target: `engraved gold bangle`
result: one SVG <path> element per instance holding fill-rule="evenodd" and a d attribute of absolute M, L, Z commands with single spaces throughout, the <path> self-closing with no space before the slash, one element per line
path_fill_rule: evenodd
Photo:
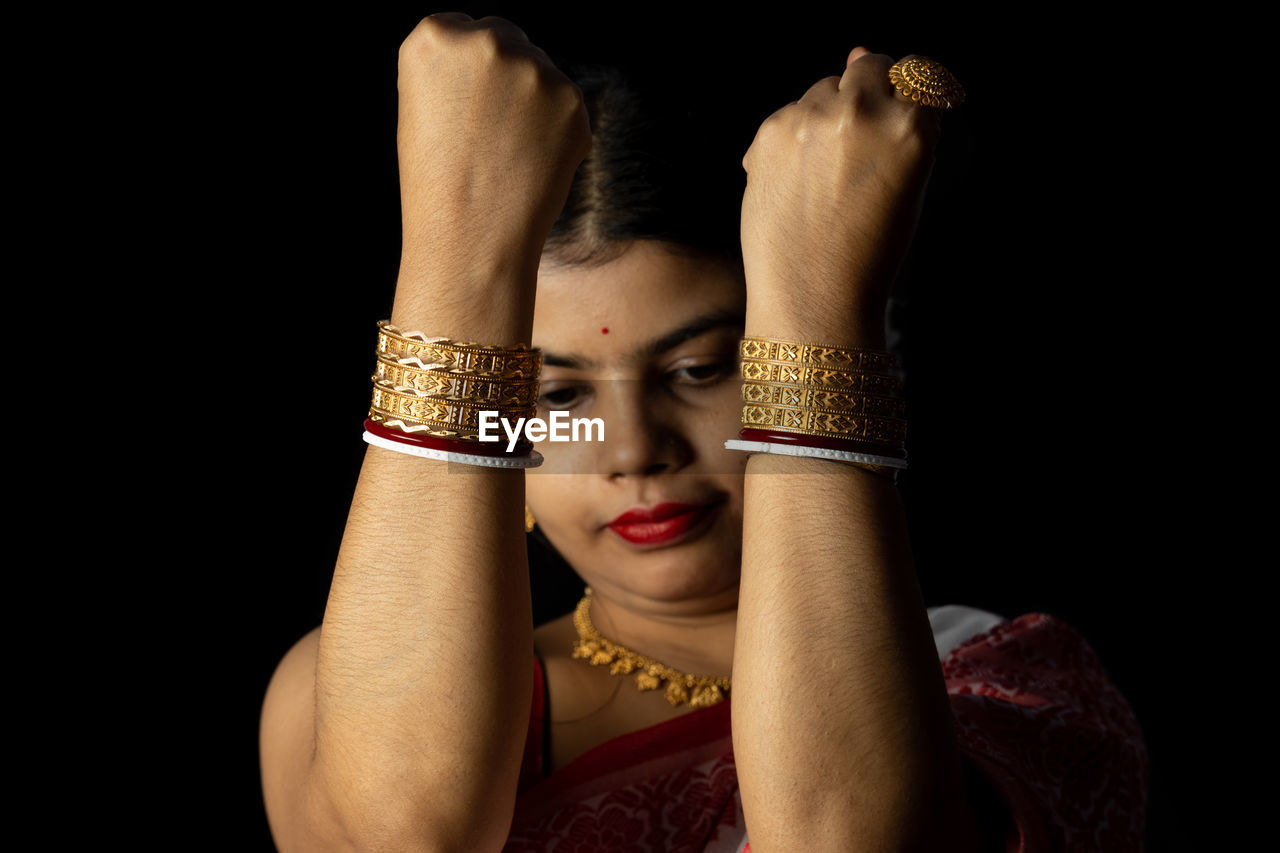
<path fill-rule="evenodd" d="M 411 421 L 439 423 L 466 428 L 479 429 L 479 415 L 481 411 L 496 411 L 501 418 L 535 417 L 537 413 L 536 407 L 498 407 L 491 404 L 419 396 L 395 390 L 376 382 L 373 391 L 372 408 L 389 416 Z"/>
<path fill-rule="evenodd" d="M 900 418 L 905 412 L 905 402 L 901 398 L 834 391 L 818 388 L 772 384 L 744 382 L 742 386 L 742 399 L 747 402 L 844 412 L 851 414 Z"/>
<path fill-rule="evenodd" d="M 491 401 L 452 397 L 445 397 L 428 395 L 409 386 L 394 386 L 389 380 L 375 378 L 373 382 L 375 391 L 379 389 L 406 397 L 437 402 L 445 402 L 465 408 L 477 410 L 500 410 L 503 415 L 518 414 L 529 416 L 536 413 L 536 402 L 519 405 L 497 405 Z"/>
<path fill-rule="evenodd" d="M 883 351 L 809 344 L 776 339 L 745 337 L 741 340 L 740 353 L 744 360 L 763 362 L 782 362 L 864 373 L 874 373 L 887 374 L 897 367 L 896 358 L 891 354 Z"/>
<path fill-rule="evenodd" d="M 377 352 L 399 357 L 416 357 L 427 365 L 471 369 L 493 373 L 504 379 L 536 379 L 541 368 L 542 356 L 541 351 L 522 344 L 509 347 L 498 347 L 440 337 L 428 337 L 419 332 L 404 332 L 384 320 L 378 323 L 379 331 Z"/>
<path fill-rule="evenodd" d="M 898 446 L 905 442 L 907 430 L 907 421 L 899 419 L 853 416 L 838 412 L 826 412 L 790 407 L 763 405 L 748 405 L 743 407 L 742 426 L 773 429 L 825 436 L 862 439 L 874 442 Z"/>
<path fill-rule="evenodd" d="M 428 336 L 421 332 L 400 330 L 388 320 L 382 320 L 377 323 L 380 335 L 404 343 L 424 343 L 435 344 L 452 350 L 504 354 L 519 353 L 536 354 L 540 351 L 522 343 L 511 345 L 493 345 L 477 342 L 451 339 L 441 336 Z"/>
<path fill-rule="evenodd" d="M 418 422 L 408 422 L 387 413 L 371 408 L 367 415 L 369 419 L 390 429 L 403 432 L 409 435 L 425 435 L 445 440 L 482 444 L 488 446 L 494 442 L 482 442 L 478 431 L 442 423 Z M 523 437 L 523 432 L 517 440 L 515 447 L 519 450 L 526 450 L 533 447 L 533 442 Z M 505 447 L 509 440 L 504 433 L 500 438 L 501 446 Z"/>
<path fill-rule="evenodd" d="M 422 369 L 407 363 L 399 363 L 391 356 L 380 352 L 372 378 L 375 382 L 385 381 L 393 387 L 411 388 L 419 394 L 489 403 L 506 406 L 531 406 L 537 403 L 539 385 L 536 380 L 505 380 L 484 372 L 460 368 Z M 415 358 L 405 362 L 418 362 Z"/>
<path fill-rule="evenodd" d="M 787 363 L 742 361 L 740 371 L 743 379 L 755 382 L 819 388 L 830 390 L 877 395 L 889 395 L 900 389 L 900 381 L 892 375 L 860 373 Z"/>
<path fill-rule="evenodd" d="M 766 433 L 784 434 L 809 438 L 835 440 L 839 442 L 840 449 L 844 451 L 882 458 L 901 459 L 905 461 L 907 453 L 904 444 L 889 444 L 855 437 L 843 436 L 830 433 L 801 430 L 772 426 L 770 427 L 743 427 L 744 430 L 758 429 Z M 744 442 L 777 443 L 773 438 L 766 439 L 749 432 L 746 436 L 740 435 L 735 441 Z M 789 443 L 783 446 L 810 449 L 822 448 L 822 445 L 810 445 L 803 442 Z"/>

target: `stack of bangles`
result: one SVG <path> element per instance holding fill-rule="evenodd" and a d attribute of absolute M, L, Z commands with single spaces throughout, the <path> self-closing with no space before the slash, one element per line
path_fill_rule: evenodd
<path fill-rule="evenodd" d="M 726 441 L 725 448 L 752 452 L 824 458 L 859 467 L 895 482 L 898 471 L 907 469 L 905 404 L 901 396 L 895 356 L 887 352 L 751 337 L 741 341 L 742 399 L 742 427 L 738 439 Z"/>
<path fill-rule="evenodd" d="M 742 424 L 738 439 L 724 442 L 727 449 L 828 459 L 859 467 L 891 480 L 907 466 L 905 405 L 899 393 L 896 358 L 885 352 L 749 337 L 741 340 Z M 480 412 L 493 411 L 500 420 L 532 419 L 537 412 L 541 351 L 523 344 L 511 346 L 488 345 L 403 331 L 380 320 L 372 402 L 365 424 L 364 441 L 379 447 L 416 456 L 485 467 L 528 468 L 540 466 L 544 458 L 521 436 L 510 453 L 503 441 L 480 441 Z"/>
<path fill-rule="evenodd" d="M 509 454 L 506 441 L 480 441 L 480 412 L 495 411 L 498 419 L 532 418 L 536 414 L 538 379 L 542 362 L 541 351 L 523 344 L 502 347 L 402 331 L 387 321 L 380 321 L 371 409 L 364 424 L 364 440 L 370 444 L 409 455 L 486 467 L 527 468 L 540 466 L 543 458 L 526 438 L 519 439 Z"/>

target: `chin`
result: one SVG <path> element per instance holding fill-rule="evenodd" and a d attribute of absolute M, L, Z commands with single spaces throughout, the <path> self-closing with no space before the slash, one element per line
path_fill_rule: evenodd
<path fill-rule="evenodd" d="M 623 577 L 614 576 L 609 579 L 634 594 L 651 600 L 671 603 L 689 600 L 719 599 L 736 596 L 740 574 L 740 562 L 728 568 L 720 560 L 706 561 L 697 559 L 685 549 L 671 549 L 668 554 L 660 556 L 656 553 L 648 555 L 652 560 L 620 561 L 616 564 L 626 573 Z"/>

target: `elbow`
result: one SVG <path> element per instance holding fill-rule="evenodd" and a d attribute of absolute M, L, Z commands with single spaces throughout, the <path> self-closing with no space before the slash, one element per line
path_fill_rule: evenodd
<path fill-rule="evenodd" d="M 384 804 L 347 810 L 341 819 L 331 823 L 333 843 L 323 849 L 337 853 L 492 853 L 499 853 L 505 845 L 510 829 L 512 811 L 507 811 L 505 821 L 493 815 L 482 817 L 483 809 L 473 809 L 466 813 L 449 812 L 443 813 L 425 804 Z M 305 845 L 299 849 L 312 850 L 316 848 Z"/>
<path fill-rule="evenodd" d="M 408 825 L 399 825 L 387 820 L 370 819 L 345 822 L 341 828 L 329 826 L 328 831 L 316 828 L 292 839 L 276 838 L 279 853 L 386 853 L 498 853 L 505 845 L 507 831 L 499 833 L 493 828 L 478 830 L 474 828 L 454 829 L 425 820 Z"/>
<path fill-rule="evenodd" d="M 505 845 L 510 829 L 510 816 L 505 820 L 478 821 L 475 812 L 467 816 L 439 814 L 421 804 L 356 802 L 351 797 L 311 788 L 296 801 L 299 807 L 286 816 L 268 808 L 268 817 L 276 847 L 282 853 L 448 853 L 499 853 Z"/>

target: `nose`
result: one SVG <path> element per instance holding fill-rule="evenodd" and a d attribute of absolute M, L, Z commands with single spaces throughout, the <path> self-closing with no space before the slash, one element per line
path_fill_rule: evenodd
<path fill-rule="evenodd" d="M 637 380 L 620 380 L 610 382 L 604 409 L 605 441 L 597 443 L 599 471 L 611 479 L 626 476 L 648 476 L 676 471 L 688 464 L 692 449 L 681 436 L 679 424 L 648 389 L 645 382 Z"/>

